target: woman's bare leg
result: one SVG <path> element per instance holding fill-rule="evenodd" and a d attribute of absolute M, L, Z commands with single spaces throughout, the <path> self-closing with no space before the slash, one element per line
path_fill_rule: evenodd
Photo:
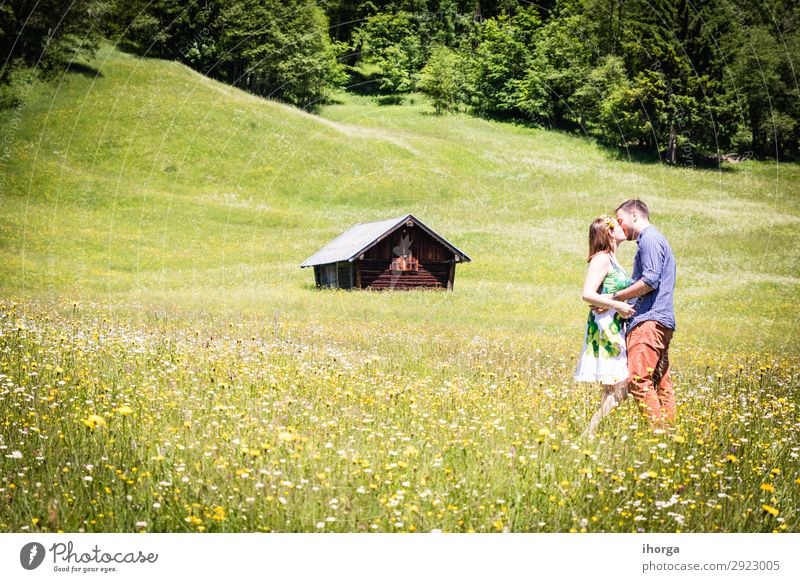
<path fill-rule="evenodd" d="M 615 384 L 602 384 L 603 393 L 600 405 L 591 420 L 589 426 L 584 433 L 584 437 L 588 434 L 592 438 L 601 420 L 606 416 L 623 401 L 624 401 L 628 394 L 628 380 Z"/>

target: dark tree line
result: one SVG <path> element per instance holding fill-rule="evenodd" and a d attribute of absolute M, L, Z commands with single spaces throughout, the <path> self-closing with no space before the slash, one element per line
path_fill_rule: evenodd
<path fill-rule="evenodd" d="M 78 56 L 90 57 L 101 37 L 109 37 L 125 49 L 146 56 L 179 60 L 203 73 L 263 96 L 268 96 L 301 106 L 311 107 L 323 100 L 332 87 L 345 85 L 347 78 L 341 56 L 349 47 L 331 37 L 328 16 L 322 3 L 310 0 L 11 0 L 0 4 L 0 37 L 7 64 L 0 73 L 0 88 L 7 89 L 16 71 L 46 73 L 63 67 Z M 0 94 L 6 107 L 14 102 L 6 91 Z"/>
<path fill-rule="evenodd" d="M 0 76 L 0 86 L 7 85 L 15 70 L 35 67 L 47 73 L 80 55 L 90 55 L 100 36 L 110 37 L 127 49 L 144 55 L 179 60 L 199 71 L 252 92 L 312 109 L 336 87 L 373 90 L 392 97 L 416 90 L 427 93 L 438 113 L 461 109 L 474 114 L 517 119 L 547 127 L 585 133 L 612 147 L 640 148 L 673 163 L 688 163 L 698 156 L 733 152 L 783 159 L 800 157 L 800 60 L 800 4 L 789 0 L 542 0 L 536 3 L 514 0 L 82 0 L 11 0 L 0 5 L 0 36 L 6 61 Z"/>
<path fill-rule="evenodd" d="M 103 33 L 107 6 L 95 0 L 5 0 L 0 3 L 0 109 L 14 106 L 19 98 L 10 85 L 16 76 L 29 77 L 34 73 L 46 76 L 62 71 L 64 66 L 81 56 L 91 56 L 97 47 L 97 41 Z"/>
<path fill-rule="evenodd" d="M 359 61 L 376 69 L 385 91 L 422 90 L 430 95 L 438 112 L 462 108 L 475 113 L 523 119 L 544 126 L 586 133 L 609 145 L 637 148 L 661 155 L 668 163 L 691 162 L 697 157 L 735 152 L 761 157 L 800 158 L 800 85 L 800 4 L 787 0 L 563 0 L 533 3 L 512 0 L 489 2 L 460 2 L 453 0 L 397 0 L 383 3 L 334 2 L 327 10 L 334 15 L 352 12 L 352 4 L 370 7 L 365 20 L 339 41 L 359 49 Z"/>
<path fill-rule="evenodd" d="M 200 0 L 193 2 L 170 0 L 114 0 L 108 27 L 110 35 L 121 40 L 123 46 L 145 55 L 178 60 L 205 74 L 262 96 L 268 96 L 311 109 L 324 98 L 331 87 L 342 85 L 346 80 L 345 69 L 338 57 L 347 48 L 330 37 L 328 16 L 321 5 L 311 0 Z"/>

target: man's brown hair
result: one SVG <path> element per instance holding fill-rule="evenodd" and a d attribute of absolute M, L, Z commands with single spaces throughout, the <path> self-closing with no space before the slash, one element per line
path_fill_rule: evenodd
<path fill-rule="evenodd" d="M 649 220 L 649 211 L 647 206 L 642 200 L 638 199 L 630 199 L 618 206 L 615 212 L 622 210 L 627 213 L 630 213 L 634 210 L 636 210 L 638 214 L 642 215 L 644 218 Z"/>

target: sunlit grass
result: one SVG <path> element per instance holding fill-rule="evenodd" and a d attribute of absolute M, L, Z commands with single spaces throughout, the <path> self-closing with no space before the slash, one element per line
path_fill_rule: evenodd
<path fill-rule="evenodd" d="M 797 388 L 798 360 L 775 355 L 681 350 L 676 372 L 679 418 L 673 430 L 652 432 L 629 401 L 603 423 L 599 438 L 588 442 L 579 437 L 599 397 L 594 387 L 571 381 L 576 356 L 543 342 L 520 341 L 503 335 L 465 337 L 446 329 L 421 333 L 406 325 L 390 330 L 375 322 L 356 328 L 325 324 L 312 326 L 220 316 L 165 316 L 157 313 L 113 314 L 87 306 L 26 307 L 2 305 L 0 333 L 0 437 L 2 461 L 0 528 L 6 531 L 738 531 L 797 531 L 800 494 Z"/>
<path fill-rule="evenodd" d="M 633 163 L 573 136 L 457 115 L 436 117 L 420 95 L 392 107 L 345 93 L 318 118 L 208 80 L 177 64 L 131 57 L 104 47 L 93 63 L 101 77 L 67 76 L 60 85 L 37 86 L 23 107 L 0 117 L 10 153 L 2 170 L 0 218 L 0 531 L 797 531 L 800 488 L 797 346 L 800 258 L 798 166 L 749 162 L 721 172 Z M 673 432 L 652 433 L 629 401 L 602 423 L 597 441 L 579 439 L 600 397 L 597 387 L 572 382 L 587 311 L 580 299 L 589 221 L 634 195 L 650 203 L 654 221 L 670 240 L 678 260 L 677 330 L 671 351 L 680 416 Z M 352 224 L 412 212 L 474 258 L 457 268 L 454 292 L 332 292 L 313 289 L 313 274 L 297 265 Z M 624 245 L 621 260 L 630 266 L 635 245 Z"/>

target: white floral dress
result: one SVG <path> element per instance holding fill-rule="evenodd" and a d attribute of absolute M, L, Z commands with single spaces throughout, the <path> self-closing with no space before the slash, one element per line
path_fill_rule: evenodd
<path fill-rule="evenodd" d="M 622 381 L 628 377 L 626 348 L 624 332 L 624 321 L 617 311 L 612 309 L 599 314 L 589 311 L 583 349 L 574 378 L 576 381 L 597 382 L 604 384 L 615 384 Z M 631 283 L 627 273 L 612 259 L 612 269 L 604 280 L 599 293 L 603 294 L 612 293 L 627 288 Z"/>

